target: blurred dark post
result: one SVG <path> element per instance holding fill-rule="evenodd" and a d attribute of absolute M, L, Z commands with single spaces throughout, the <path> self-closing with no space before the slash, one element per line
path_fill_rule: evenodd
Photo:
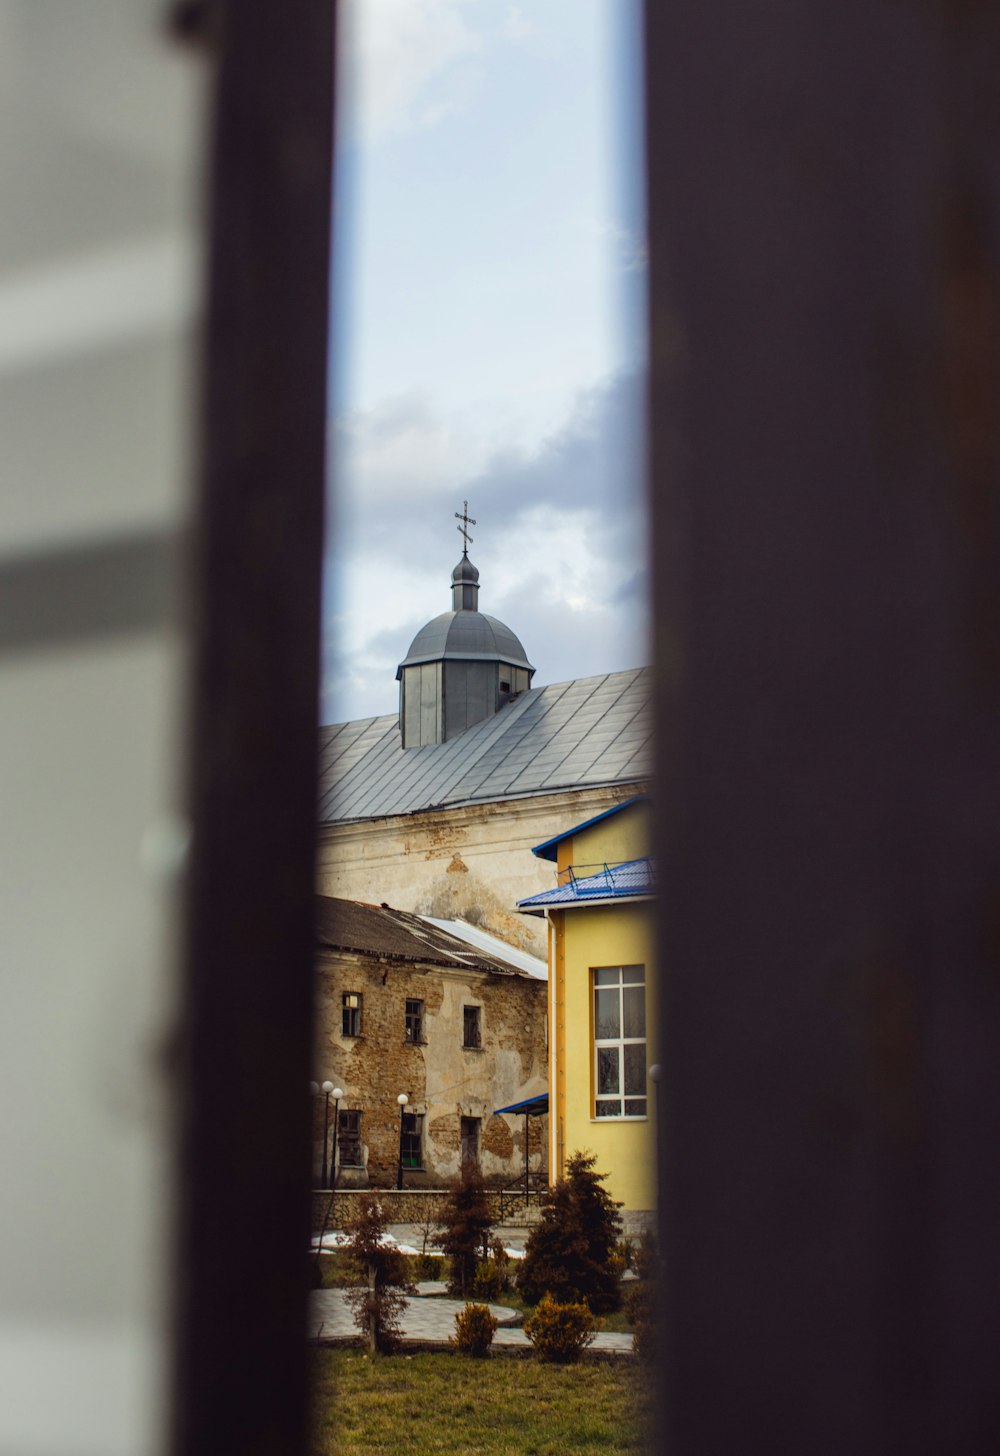
<path fill-rule="evenodd" d="M 674 1456 L 995 1453 L 1000 1447 L 1000 1159 L 1000 496 L 998 492 L 998 212 L 1000 188 L 1000 7 L 991 2 L 909 6 L 877 0 L 806 6 L 795 0 L 649 0 L 646 6 L 652 377 L 650 398 L 657 593 L 660 856 L 665 970 L 663 1224 L 668 1268 L 665 1448 Z"/>
<path fill-rule="evenodd" d="M 314 845 L 321 560 L 326 443 L 328 292 L 333 113 L 333 4 L 328 0 L 222 0 L 206 7 L 205 32 L 217 73 L 207 196 L 209 208 L 208 305 L 202 378 L 200 483 L 195 550 L 195 653 L 190 795 L 194 832 L 186 921 L 185 1017 L 180 1051 L 183 1101 L 173 1451 L 184 1456 L 301 1451 L 306 1437 L 306 1334 L 311 1127 L 307 1080 L 311 1056 Z"/>

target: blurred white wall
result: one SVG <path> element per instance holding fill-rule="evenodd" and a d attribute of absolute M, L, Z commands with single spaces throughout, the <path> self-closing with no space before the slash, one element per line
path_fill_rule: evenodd
<path fill-rule="evenodd" d="M 198 313 L 197 171 L 202 149 L 204 61 L 167 37 L 162 0 L 0 0 L 0 873 L 0 1454 L 139 1453 L 162 1449 L 169 1107 L 165 1069 L 172 1018 L 174 939 L 170 890 L 184 831 L 176 813 L 184 664 L 172 562 L 189 503 L 192 329 Z"/>

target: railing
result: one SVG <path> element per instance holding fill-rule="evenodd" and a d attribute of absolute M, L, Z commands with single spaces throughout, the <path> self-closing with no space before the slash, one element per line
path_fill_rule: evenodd
<path fill-rule="evenodd" d="M 533 1199 L 540 1208 L 544 1196 L 548 1191 L 548 1185 L 533 1177 L 526 1182 L 523 1177 L 518 1181 L 495 1190 L 499 1196 L 499 1222 L 504 1222 L 505 1210 L 509 1211 L 522 1202 L 526 1211 L 531 1205 Z"/>

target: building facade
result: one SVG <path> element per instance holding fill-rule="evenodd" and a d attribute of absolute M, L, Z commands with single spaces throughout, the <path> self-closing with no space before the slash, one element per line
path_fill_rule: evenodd
<path fill-rule="evenodd" d="M 401 1170 L 406 1187 L 440 1187 L 458 1174 L 465 1161 L 477 1164 L 488 1184 L 502 1187 L 523 1178 L 525 1129 L 520 1118 L 495 1115 L 495 1109 L 547 1090 L 545 966 L 478 933 L 475 945 L 414 914 L 322 896 L 317 898 L 317 1083 L 330 1082 L 342 1095 L 318 1094 L 314 1111 L 314 1163 L 317 1183 L 347 1188 L 395 1186 Z M 543 1127 L 528 1127 L 528 1165 L 534 1176 L 543 1176 L 548 1160 Z"/>
<path fill-rule="evenodd" d="M 478 611 L 478 571 L 464 554 L 451 576 L 452 610 L 432 619 L 417 634 L 398 670 L 400 712 L 321 728 L 319 741 L 320 775 L 317 888 L 324 894 L 357 900 L 384 899 L 406 910 L 442 918 L 463 918 L 541 957 L 547 953 L 543 926 L 514 912 L 515 901 L 546 887 L 546 868 L 527 853 L 528 848 L 608 809 L 649 787 L 652 741 L 647 668 L 531 688 L 532 671 L 518 637 L 501 622 Z"/>
<path fill-rule="evenodd" d="M 650 804 L 641 796 L 534 847 L 535 857 L 555 867 L 555 886 L 519 902 L 522 912 L 547 918 L 549 927 L 550 1069 L 550 1178 L 561 1177 L 567 1156 L 574 1151 L 594 1152 L 608 1189 L 634 1225 L 652 1218 L 656 1203 L 656 1083 L 648 1076 L 657 1059 L 655 1039 L 657 986 L 652 915 L 653 875 L 650 857 Z"/>

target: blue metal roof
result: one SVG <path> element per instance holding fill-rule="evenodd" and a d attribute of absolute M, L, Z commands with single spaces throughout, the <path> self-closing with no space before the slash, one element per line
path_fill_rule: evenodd
<path fill-rule="evenodd" d="M 540 1115 L 549 1113 L 549 1099 L 547 1091 L 546 1093 L 494 1110 L 495 1114 L 505 1113 L 510 1114 Z"/>
<path fill-rule="evenodd" d="M 613 815 L 636 804 L 650 802 L 647 795 L 634 796 L 571 828 L 533 848 L 532 853 L 538 857 L 554 862 L 557 861 L 558 845 L 565 840 Z"/>
<path fill-rule="evenodd" d="M 653 863 L 650 858 L 645 857 L 613 865 L 604 865 L 598 873 L 580 878 L 570 869 L 568 880 L 552 889 L 518 901 L 516 906 L 522 910 L 534 911 L 549 908 L 563 908 L 601 901 L 610 901 L 652 896 L 655 892 Z"/>

